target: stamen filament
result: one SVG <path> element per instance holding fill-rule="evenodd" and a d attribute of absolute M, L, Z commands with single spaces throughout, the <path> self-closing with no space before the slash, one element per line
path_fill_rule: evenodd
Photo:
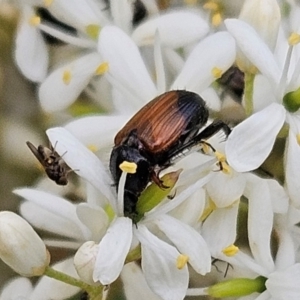
<path fill-rule="evenodd" d="M 123 216 L 124 212 L 124 190 L 127 174 L 128 173 L 123 171 L 120 178 L 118 187 L 117 204 L 118 210 L 118 214 L 119 216 Z"/>

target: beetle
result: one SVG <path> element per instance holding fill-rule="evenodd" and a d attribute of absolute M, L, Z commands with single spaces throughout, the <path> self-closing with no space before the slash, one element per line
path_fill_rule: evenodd
<path fill-rule="evenodd" d="M 160 171 L 170 166 L 185 150 L 189 150 L 194 146 L 199 144 L 222 129 L 228 137 L 230 129 L 226 124 L 221 121 L 215 121 L 199 133 L 199 131 L 207 122 L 209 114 L 205 101 L 198 94 L 184 90 L 173 90 L 165 93 L 155 98 L 138 111 L 116 135 L 114 141 L 114 146 L 111 153 L 110 160 L 110 170 L 117 189 L 122 171 L 118 166 L 124 161 L 134 162 L 137 166 L 136 173 L 127 175 L 124 191 L 124 215 L 131 217 L 136 214 L 136 204 L 141 193 L 145 189 L 149 182 L 155 182 L 160 188 L 164 188 L 159 176 Z"/>
<path fill-rule="evenodd" d="M 61 156 L 55 151 L 55 147 L 50 146 L 50 148 L 40 145 L 36 148 L 31 142 L 27 141 L 26 143 L 29 148 L 34 155 L 39 161 L 43 167 L 48 177 L 59 185 L 67 185 L 68 182 L 67 177 L 68 173 L 73 170 L 67 170 L 68 168 Z"/>

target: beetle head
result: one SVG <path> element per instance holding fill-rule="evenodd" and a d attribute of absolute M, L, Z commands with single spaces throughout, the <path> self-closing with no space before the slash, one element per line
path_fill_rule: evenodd
<path fill-rule="evenodd" d="M 110 170 L 114 180 L 118 185 L 122 172 L 119 166 L 125 161 L 136 163 L 137 167 L 136 173 L 132 174 L 127 174 L 127 177 L 125 185 L 124 200 L 124 212 L 127 208 L 130 210 L 134 210 L 135 205 L 141 192 L 145 189 L 147 185 L 150 180 L 151 166 L 150 162 L 142 155 L 138 149 L 123 144 L 114 148 L 111 154 L 110 161 Z"/>

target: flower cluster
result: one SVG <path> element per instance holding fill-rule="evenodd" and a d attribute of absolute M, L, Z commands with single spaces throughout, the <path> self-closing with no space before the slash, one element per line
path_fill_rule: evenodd
<path fill-rule="evenodd" d="M 234 297 L 238 299 L 300 299 L 300 228 L 300 166 L 298 160 L 300 156 L 300 6 L 297 1 L 263 0 L 227 1 L 184 1 L 180 4 L 162 8 L 164 1 L 144 0 L 72 0 L 72 4 L 66 0 L 28 0 L 16 3 L 21 13 L 15 43 L 15 62 L 24 76 L 37 84 L 38 100 L 42 110 L 50 114 L 64 112 L 69 117 L 66 124 L 58 117 L 56 126 L 47 130 L 46 134 L 53 147 L 50 154 L 38 149 L 36 155 L 46 170 L 63 171 L 61 165 L 67 166 L 68 186 L 59 189 L 39 181 L 35 187 L 16 188 L 13 192 L 24 200 L 20 205 L 20 216 L 7 212 L 0 212 L 0 258 L 21 276 L 43 276 L 34 286 L 28 279 L 18 278 L 6 284 L 0 295 L 0 299 L 66 299 L 83 290 L 93 299 L 105 299 L 121 277 L 126 299 L 149 299 L 180 300 L 188 296 Z M 136 161 L 122 161 L 119 167 L 120 178 L 113 183 L 114 171 L 108 167 L 115 136 L 129 119 L 155 97 L 172 91 L 185 91 L 197 93 L 205 100 L 210 117 L 204 128 L 189 128 L 181 134 L 186 137 L 175 145 L 185 150 L 169 158 L 165 167 L 155 164 L 153 171 L 161 177 L 157 182 L 150 176 L 146 188 L 138 195 L 135 216 L 126 214 L 128 183 L 140 168 Z M 73 119 L 67 109 L 78 106 L 83 93 L 93 114 Z M 50 256 L 46 247 L 69 249 L 72 255 L 56 265 L 50 266 Z M 221 119 L 231 128 L 231 132 L 209 134 L 215 123 L 214 119 Z M 28 223 L 35 228 L 51 234 L 51 238 L 40 238 Z M 194 142 L 193 138 L 205 130 L 205 140 Z M 72 192 L 80 202 L 73 202 L 67 197 Z M 143 126 L 153 126 L 150 120 L 141 120 Z M 220 275 L 219 267 L 227 265 L 228 269 Z M 153 134 L 152 141 L 159 143 L 160 136 Z M 50 38 L 56 42 L 55 46 L 49 43 Z"/>

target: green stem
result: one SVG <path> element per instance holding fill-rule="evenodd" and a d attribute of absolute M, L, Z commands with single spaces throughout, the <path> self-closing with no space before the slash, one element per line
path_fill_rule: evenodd
<path fill-rule="evenodd" d="M 102 298 L 103 289 L 104 287 L 102 285 L 98 286 L 92 286 L 64 273 L 56 270 L 50 267 L 47 267 L 44 274 L 45 275 L 49 277 L 60 281 L 70 285 L 78 287 L 83 290 L 84 290 L 89 294 L 90 298 L 90 300 L 101 300 Z"/>
<path fill-rule="evenodd" d="M 137 260 L 141 258 L 141 247 L 139 244 L 138 246 L 129 252 L 126 258 L 125 263 L 126 264 Z"/>
<path fill-rule="evenodd" d="M 245 87 L 244 92 L 245 110 L 246 116 L 248 116 L 252 115 L 253 111 L 253 93 L 254 81 L 255 75 L 251 73 L 246 72 L 245 75 Z"/>

